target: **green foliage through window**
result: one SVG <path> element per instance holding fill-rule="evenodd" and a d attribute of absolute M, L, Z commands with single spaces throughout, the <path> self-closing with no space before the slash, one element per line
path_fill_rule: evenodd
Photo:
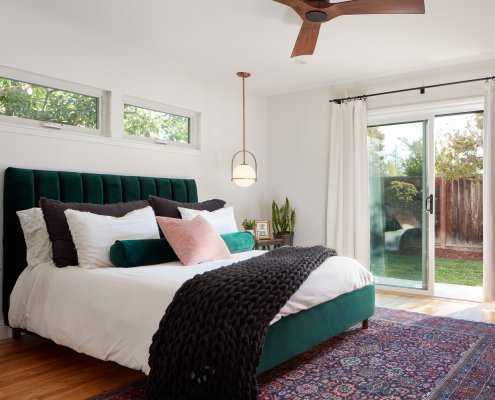
<path fill-rule="evenodd" d="M 183 143 L 190 143 L 190 118 L 182 116 L 135 106 L 128 104 L 124 104 L 124 130 L 125 134 L 153 139 Z"/>
<path fill-rule="evenodd" d="M 387 206 L 394 207 L 401 209 L 410 209 L 413 205 L 417 198 L 418 194 L 418 190 L 415 185 L 407 182 L 395 181 L 391 181 L 389 185 L 385 188 L 385 202 Z"/>
<path fill-rule="evenodd" d="M 481 112 L 470 114 L 463 129 L 451 129 L 445 132 L 441 132 L 443 135 L 443 141 L 437 140 L 437 144 L 435 150 L 435 159 L 436 175 L 443 177 L 448 180 L 467 178 L 475 180 L 480 180 L 483 172 L 483 124 L 484 114 Z"/>
<path fill-rule="evenodd" d="M 409 140 L 405 138 L 400 138 L 406 148 L 408 149 L 409 153 L 408 157 L 402 161 L 405 176 L 416 176 L 421 177 L 423 169 L 423 161 L 424 157 L 423 150 L 423 138 L 418 139 L 414 140 Z"/>
<path fill-rule="evenodd" d="M 92 129 L 98 129 L 98 98 L 91 96 L 75 93 L 63 90 L 6 78 L 0 76 L 0 115 L 41 121 L 54 122 L 66 125 L 74 126 Z"/>

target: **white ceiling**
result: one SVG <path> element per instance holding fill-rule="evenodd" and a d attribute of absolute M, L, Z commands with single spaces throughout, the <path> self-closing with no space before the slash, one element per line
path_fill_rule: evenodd
<path fill-rule="evenodd" d="M 495 0 L 426 0 L 426 15 L 376 15 L 340 17 L 323 25 L 315 54 L 305 58 L 306 65 L 297 64 L 290 56 L 300 25 L 299 17 L 290 9 L 271 0 L 141 0 L 71 0 L 2 0 L 2 7 L 7 6 L 37 17 L 44 21 L 66 25 L 79 30 L 87 30 L 105 36 L 107 41 L 122 41 L 154 54 L 153 61 L 166 63 L 173 59 L 177 64 L 218 81 L 235 80 L 235 72 L 242 70 L 250 71 L 253 75 L 249 82 L 251 90 L 270 95 L 414 71 L 467 62 L 495 59 Z"/>

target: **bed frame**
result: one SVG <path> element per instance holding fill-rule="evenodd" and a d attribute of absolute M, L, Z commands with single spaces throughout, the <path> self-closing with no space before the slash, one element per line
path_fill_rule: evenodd
<path fill-rule="evenodd" d="M 19 276 L 26 266 L 26 251 L 24 239 L 16 211 L 37 207 L 40 196 L 67 202 L 79 202 L 105 204 L 145 199 L 152 195 L 158 196 L 182 202 L 198 202 L 197 187 L 193 179 L 175 179 L 53 171 L 10 168 L 5 169 L 4 184 L 3 269 L 3 314 L 7 326 L 10 295 Z M 261 373 L 297 355 L 358 323 L 362 323 L 364 329 L 368 328 L 368 318 L 374 314 L 375 294 L 373 285 L 369 285 L 312 308 L 284 318 L 269 327 L 257 373 Z M 20 338 L 21 329 L 14 329 L 14 338 Z"/>

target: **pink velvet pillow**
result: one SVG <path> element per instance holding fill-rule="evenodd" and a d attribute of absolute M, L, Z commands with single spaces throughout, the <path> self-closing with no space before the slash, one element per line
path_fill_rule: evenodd
<path fill-rule="evenodd" d="M 192 265 L 204 262 L 231 258 L 230 253 L 225 243 L 212 225 L 199 215 L 191 220 L 184 220 L 175 218 L 161 217 L 157 217 L 158 223 L 166 239 L 169 243 L 181 262 L 185 265 Z"/>

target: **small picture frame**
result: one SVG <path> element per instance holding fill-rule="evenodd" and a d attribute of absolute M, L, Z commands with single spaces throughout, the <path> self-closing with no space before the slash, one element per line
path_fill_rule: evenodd
<path fill-rule="evenodd" d="M 255 239 L 258 240 L 264 240 L 271 239 L 270 222 L 269 220 L 256 220 L 255 223 Z"/>

